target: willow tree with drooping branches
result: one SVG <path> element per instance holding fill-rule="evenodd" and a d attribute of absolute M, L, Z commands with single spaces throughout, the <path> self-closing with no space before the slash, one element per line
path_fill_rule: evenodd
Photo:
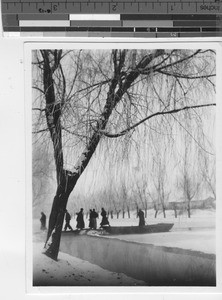
<path fill-rule="evenodd" d="M 57 259 L 58 255 L 64 216 L 68 201 L 70 195 L 100 144 L 105 143 L 109 144 L 109 140 L 119 140 L 127 138 L 127 142 L 135 141 L 142 135 L 141 128 L 146 128 L 147 135 L 151 134 L 151 129 L 147 125 L 155 119 L 155 126 L 164 129 L 170 136 L 175 120 L 175 115 L 181 115 L 186 111 L 196 111 L 196 115 L 192 114 L 193 118 L 198 118 L 206 111 L 212 110 L 215 104 L 212 99 L 215 91 L 215 51 L 206 49 L 202 50 L 182 49 L 165 50 L 161 49 L 153 50 L 141 49 L 81 50 L 42 49 L 33 52 L 33 139 L 41 139 L 45 141 L 50 141 L 54 156 L 57 185 L 49 219 L 48 230 L 45 246 L 47 247 L 47 242 L 53 233 L 52 242 L 45 253 L 53 259 Z"/>

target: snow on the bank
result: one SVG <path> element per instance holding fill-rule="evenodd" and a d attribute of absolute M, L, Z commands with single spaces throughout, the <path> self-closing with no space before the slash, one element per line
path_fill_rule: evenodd
<path fill-rule="evenodd" d="M 59 257 L 58 261 L 55 261 L 43 254 L 42 243 L 34 243 L 33 252 L 33 286 L 129 286 L 146 285 L 143 281 L 136 280 L 129 277 L 121 273 L 116 273 L 105 270 L 98 266 L 74 257 L 64 253 L 59 252 Z"/>

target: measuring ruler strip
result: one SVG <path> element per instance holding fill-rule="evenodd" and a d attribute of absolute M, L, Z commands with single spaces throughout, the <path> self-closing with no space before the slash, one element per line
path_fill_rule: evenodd
<path fill-rule="evenodd" d="M 76 0 L 69 1 L 71 0 L 60 0 L 60 2 L 52 2 L 49 0 L 42 1 L 30 0 L 4 0 L 2 3 L 2 10 L 3 28 L 5 32 L 26 32 L 30 31 L 35 32 L 39 31 L 61 33 L 62 31 L 67 32 L 85 33 L 88 31 L 90 35 L 99 33 L 104 34 L 126 34 L 130 35 L 147 34 L 158 37 L 163 34 L 167 35 L 171 34 L 176 37 L 193 34 L 205 35 L 209 34 L 221 36 L 222 18 L 222 8 L 221 1 L 217 0 L 208 0 L 207 2 L 200 0 L 191 2 L 184 0 L 175 0 L 170 2 L 167 0 L 153 0 L 147 1 L 137 0 L 131 1 L 127 0 L 123 0 L 119 2 L 110 1 L 96 2 L 93 0 L 86 2 L 80 2 Z"/>
<path fill-rule="evenodd" d="M 137 0 L 137 2 L 125 2 L 121 0 L 121 2 L 74 2 L 76 1 L 68 2 L 46 2 L 30 1 L 32 0 L 20 2 L 14 0 L 11 2 L 8 0 L 4 0 L 2 3 L 2 13 L 37 13 L 55 14 L 59 13 L 80 14 L 118 14 L 142 14 L 146 13 L 151 14 L 166 14 L 170 13 L 179 14 L 215 14 L 222 13 L 221 1 L 212 1 L 208 0 L 207 2 L 203 1 L 170 2 L 162 0 L 159 2 L 153 2 L 145 1 L 141 2 Z"/>

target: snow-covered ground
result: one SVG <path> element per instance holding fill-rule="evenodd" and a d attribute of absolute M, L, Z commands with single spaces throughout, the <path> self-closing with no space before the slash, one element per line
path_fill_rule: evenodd
<path fill-rule="evenodd" d="M 74 257 L 64 253 L 59 253 L 59 259 L 57 262 L 50 259 L 42 253 L 42 243 L 35 243 L 33 250 L 33 277 L 35 286 L 132 286 L 145 285 L 144 281 L 140 281 L 129 277 L 121 273 L 110 272 L 96 265 L 80 259 Z"/>
<path fill-rule="evenodd" d="M 111 272 L 100 267 L 96 265 L 64 253 L 59 252 L 59 257 L 58 261 L 52 260 L 43 254 L 44 250 L 43 248 L 46 234 L 46 232 L 42 232 L 35 227 L 35 232 L 33 238 L 33 285 L 36 286 L 141 286 L 145 285 L 145 282 L 131 278 L 122 273 Z"/>
<path fill-rule="evenodd" d="M 42 253 L 46 232 L 40 232 L 40 220 L 34 220 L 33 225 L 33 277 L 36 285 L 46 285 L 51 286 L 61 285 L 74 286 L 96 286 L 100 285 L 107 286 L 122 286 L 145 285 L 145 283 L 131 278 L 123 274 L 111 272 L 103 269 L 98 266 L 74 257 L 64 253 L 59 253 L 59 260 L 56 262 L 50 259 Z M 173 229 L 168 233 L 137 234 L 131 235 L 113 236 L 116 238 L 142 243 L 147 243 L 160 246 L 175 247 L 200 251 L 207 253 L 215 253 L 215 210 L 193 210 L 191 218 L 188 218 L 186 214 L 180 215 L 175 219 L 173 211 L 167 211 L 167 216 L 165 219 L 161 213 L 154 219 L 154 211 L 150 209 L 146 223 L 150 224 L 163 223 L 174 223 Z M 123 220 L 121 215 L 118 220 L 115 215 L 114 219 L 109 219 L 111 226 L 138 226 L 138 221 L 134 212 L 129 220 L 126 215 Z M 76 222 L 73 218 L 70 224 L 75 230 Z M 85 224 L 88 225 L 88 220 L 85 220 Z M 101 222 L 100 217 L 97 224 Z"/>

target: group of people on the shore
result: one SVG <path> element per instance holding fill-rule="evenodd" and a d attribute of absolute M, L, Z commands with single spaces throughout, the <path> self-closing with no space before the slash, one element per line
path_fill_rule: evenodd
<path fill-rule="evenodd" d="M 90 209 L 89 214 L 89 226 L 87 226 L 91 229 L 97 229 L 97 219 L 99 216 L 99 214 L 94 210 L 96 209 Z M 85 225 L 83 212 L 83 208 L 82 207 L 78 213 L 76 213 L 77 217 L 76 220 L 77 221 L 76 228 L 80 230 L 85 228 Z M 107 214 L 104 208 L 102 208 L 101 211 L 102 220 L 100 224 L 100 227 L 106 226 L 106 225 L 110 226 L 107 216 Z M 64 229 L 66 231 L 68 227 L 70 230 L 74 230 L 73 229 L 70 224 L 71 217 L 67 210 L 66 209 L 65 221 L 66 223 Z"/>
<path fill-rule="evenodd" d="M 89 226 L 87 226 L 91 229 L 97 229 L 97 219 L 100 215 L 94 210 L 96 209 L 90 209 L 89 214 Z M 84 216 L 83 212 L 83 208 L 82 207 L 78 213 L 76 213 L 77 217 L 76 219 L 77 223 L 76 228 L 81 230 L 85 228 Z M 107 216 L 107 213 L 103 207 L 101 211 L 102 220 L 100 224 L 100 228 L 104 227 L 105 226 L 110 226 Z M 64 231 L 68 230 L 67 229 L 67 228 L 73 231 L 73 229 L 70 224 L 71 216 L 67 210 L 65 212 L 65 224 Z M 139 222 L 139 226 L 144 226 L 145 224 L 144 212 L 143 212 L 140 208 L 138 212 Z M 46 230 L 46 216 L 42 211 L 40 220 L 41 224 L 41 230 Z"/>

